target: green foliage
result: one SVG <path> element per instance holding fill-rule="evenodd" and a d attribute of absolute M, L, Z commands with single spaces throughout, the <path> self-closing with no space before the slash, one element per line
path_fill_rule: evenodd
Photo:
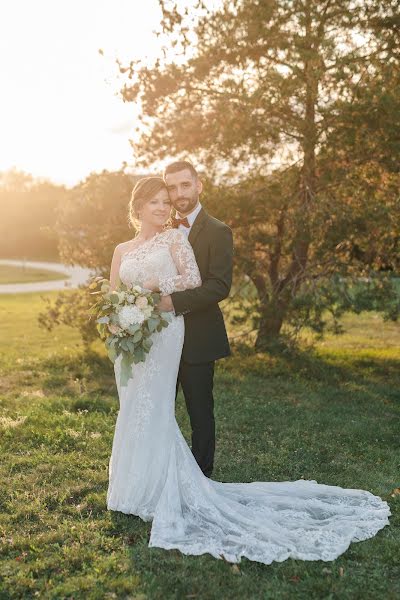
<path fill-rule="evenodd" d="M 90 312 L 91 300 L 85 285 L 78 288 L 72 292 L 66 291 L 59 292 L 55 299 L 51 296 L 42 296 L 45 306 L 38 315 L 38 325 L 49 332 L 52 332 L 56 326 L 64 325 L 79 331 L 83 343 L 87 348 L 97 337 L 96 327 L 93 320 L 90 320 Z"/>
<path fill-rule="evenodd" d="M 104 276 L 108 275 L 114 249 L 117 244 L 134 237 L 128 221 L 128 205 L 133 186 L 137 178 L 132 178 L 121 171 L 115 172 L 104 171 L 99 174 L 91 174 L 71 191 L 67 201 L 59 208 L 56 228 L 59 238 L 61 260 L 67 264 L 74 264 L 93 269 L 98 274 Z"/>
<path fill-rule="evenodd" d="M 364 311 L 373 312 L 379 311 L 383 313 L 383 319 L 397 321 L 400 311 L 399 280 L 386 276 L 373 275 L 369 278 L 361 279 L 343 278 L 339 276 L 333 276 L 329 279 L 321 280 L 316 285 L 304 285 L 300 292 L 291 304 L 287 321 L 292 327 L 292 335 L 297 335 L 303 327 L 310 329 L 320 337 L 328 330 L 338 335 L 344 331 L 340 321 L 344 314 L 350 311 L 359 314 Z"/>
<path fill-rule="evenodd" d="M 206 4 L 196 10 L 185 10 L 179 2 L 160 0 L 163 16 L 162 27 L 165 43 L 165 54 L 156 61 L 153 69 L 135 60 L 121 70 L 127 81 L 122 91 L 126 101 L 140 100 L 143 110 L 140 142 L 136 146 L 137 158 L 147 164 L 175 153 L 199 155 L 213 166 L 219 157 L 232 166 L 242 163 L 243 169 L 266 172 L 267 160 L 275 156 L 283 146 L 293 157 L 311 142 L 323 148 L 324 142 L 322 133 L 329 130 L 340 118 L 340 113 L 335 112 L 338 97 L 347 100 L 349 92 L 359 81 L 359 75 L 365 76 L 366 65 L 370 62 L 372 79 L 389 57 L 399 57 L 396 41 L 396 7 L 392 1 L 355 3 L 350 0 L 331 0 L 320 3 L 282 0 L 275 2 L 255 2 L 251 0 L 224 1 L 216 8 Z M 309 108 L 315 110 L 315 119 L 307 120 Z M 363 45 L 356 38 L 356 34 L 363 36 Z M 174 60 L 173 55 L 178 49 L 182 53 Z"/>
<path fill-rule="evenodd" d="M 304 283 L 299 291 L 292 300 L 287 311 L 284 326 L 279 339 L 271 338 L 264 347 L 270 351 L 286 351 L 294 348 L 302 339 L 304 330 L 313 333 L 312 343 L 330 333 L 337 335 L 346 332 L 341 320 L 350 312 L 357 314 L 381 312 L 383 320 L 397 322 L 400 314 L 400 280 L 386 273 L 371 273 L 370 277 L 343 277 L 338 274 Z M 256 288 L 248 276 L 240 277 L 235 278 L 231 296 L 224 306 L 225 315 L 230 326 L 232 341 L 244 340 L 259 329 L 262 316 Z"/>

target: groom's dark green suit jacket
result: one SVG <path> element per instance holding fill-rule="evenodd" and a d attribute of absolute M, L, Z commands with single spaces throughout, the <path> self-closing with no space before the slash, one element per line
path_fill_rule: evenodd
<path fill-rule="evenodd" d="M 185 323 L 185 336 L 182 357 L 184 361 L 194 364 L 213 361 L 230 355 L 230 349 L 222 313 L 217 304 L 229 295 L 232 281 L 233 251 L 233 241 L 231 229 L 225 224 L 210 215 L 202 208 L 195 220 L 189 234 L 189 241 L 192 245 L 203 283 L 200 287 L 172 293 L 171 296 L 176 315 L 184 315 Z"/>

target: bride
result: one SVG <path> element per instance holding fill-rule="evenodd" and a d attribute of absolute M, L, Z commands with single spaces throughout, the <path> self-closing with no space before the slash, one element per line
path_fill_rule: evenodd
<path fill-rule="evenodd" d="M 372 537 L 387 524 L 390 511 L 386 502 L 366 491 L 319 484 L 313 481 L 232 483 L 214 482 L 201 471 L 176 422 L 174 409 L 177 377 L 184 338 L 184 318 L 171 313 L 171 324 L 153 337 L 154 343 L 145 362 L 133 366 L 134 372 L 126 387 L 120 387 L 120 356 L 114 365 L 119 401 L 119 407 L 109 465 L 108 509 L 134 515 L 152 523 L 149 546 L 167 549 L 178 549 L 186 555 L 208 554 L 235 563 L 243 557 L 266 564 L 291 558 L 306 560 L 333 560 L 345 551 L 352 541 L 360 541 Z M 131 219 L 139 222 L 139 233 L 135 238 L 116 247 L 111 266 L 111 286 L 114 290 L 120 281 L 127 285 L 138 284 L 166 295 L 172 292 L 201 286 L 201 278 L 190 243 L 182 232 L 168 227 L 171 205 L 166 187 L 161 178 L 146 178 L 136 183 L 131 202 Z"/>

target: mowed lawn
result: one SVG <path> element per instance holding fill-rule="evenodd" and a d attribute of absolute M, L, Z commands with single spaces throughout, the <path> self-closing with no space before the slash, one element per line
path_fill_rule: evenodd
<path fill-rule="evenodd" d="M 46 269 L 9 265 L 0 265 L 0 284 L 7 284 L 26 283 L 64 279 L 68 279 L 70 277 L 65 273 Z"/>
<path fill-rule="evenodd" d="M 0 427 L 2 458 L 0 496 L 0 599 L 18 598 L 91 599 L 273 599 L 396 599 L 400 597 L 400 496 L 395 489 L 400 487 L 400 325 L 384 322 L 376 313 L 346 317 L 347 334 L 341 337 L 330 337 L 310 351 L 280 358 L 242 350 L 218 364 L 215 384 L 217 437 L 215 480 L 232 481 L 315 479 L 322 483 L 370 490 L 388 501 L 393 514 L 388 525 L 374 539 L 352 544 L 345 554 L 333 562 L 304 562 L 292 560 L 267 566 L 245 560 L 236 566 L 209 556 L 189 557 L 174 551 L 147 548 L 151 525 L 135 517 L 105 510 L 109 459 L 118 405 L 112 366 L 98 342 L 85 355 L 76 332 L 64 327 L 50 334 L 38 329 L 36 318 L 43 305 L 40 294 L 0 295 L 1 408 Z M 177 417 L 187 439 L 190 429 L 182 398 L 178 396 Z"/>

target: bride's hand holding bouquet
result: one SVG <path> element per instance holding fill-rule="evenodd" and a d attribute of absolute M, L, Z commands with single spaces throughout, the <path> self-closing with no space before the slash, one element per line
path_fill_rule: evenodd
<path fill-rule="evenodd" d="M 98 297 L 96 301 L 90 308 L 91 315 L 96 317 L 96 326 L 100 336 L 104 341 L 110 359 L 114 364 L 118 356 L 122 355 L 121 364 L 121 386 L 126 386 L 132 375 L 132 365 L 140 362 L 144 362 L 153 344 L 151 337 L 169 325 L 169 318 L 168 313 L 161 312 L 157 307 L 162 296 L 157 292 L 158 284 L 154 279 L 144 282 L 143 287 L 137 285 L 129 286 L 122 284 L 112 291 L 109 280 L 101 277 L 95 277 L 89 286 L 90 294 Z"/>

